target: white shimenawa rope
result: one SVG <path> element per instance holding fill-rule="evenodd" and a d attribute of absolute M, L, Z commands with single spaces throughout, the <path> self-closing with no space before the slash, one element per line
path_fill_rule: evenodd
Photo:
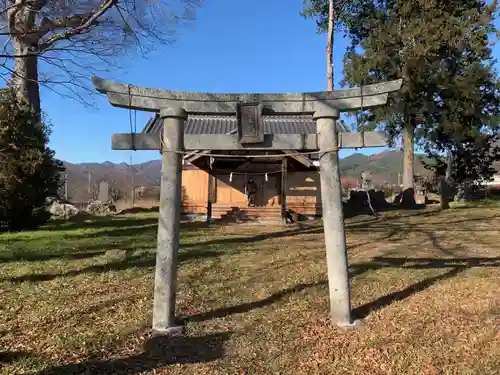
<path fill-rule="evenodd" d="M 222 170 L 218 169 L 214 171 L 218 174 L 224 174 L 226 173 L 232 175 L 264 175 L 277 174 L 282 173 L 282 170 L 266 172 L 236 172 L 228 170 Z"/>
<path fill-rule="evenodd" d="M 378 218 L 378 214 L 377 213 L 372 206 L 371 202 L 371 198 L 368 190 L 365 191 L 367 195 L 367 199 L 369 207 L 376 218 L 377 216 Z"/>

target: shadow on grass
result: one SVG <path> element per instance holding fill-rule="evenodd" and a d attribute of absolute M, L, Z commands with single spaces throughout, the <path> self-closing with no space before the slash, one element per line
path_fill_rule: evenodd
<path fill-rule="evenodd" d="M 68 231 L 90 229 L 94 229 L 114 227 L 131 227 L 139 225 L 143 226 L 158 223 L 158 218 L 135 218 L 111 216 L 90 216 L 88 217 L 79 217 L 65 221 L 54 221 L 43 228 L 52 231 L 59 231 L 57 230 Z"/>
<path fill-rule="evenodd" d="M 184 317 L 182 319 L 183 322 L 199 322 L 209 320 L 216 318 L 220 318 L 235 314 L 244 313 L 271 305 L 276 302 L 304 290 L 318 286 L 325 285 L 327 281 L 322 281 L 318 282 L 305 284 L 299 284 L 291 288 L 286 289 L 273 294 L 266 298 L 261 300 L 228 307 L 221 308 L 203 313 Z"/>
<path fill-rule="evenodd" d="M 92 229 L 104 229 L 95 233 L 95 237 L 102 236 L 109 237 L 134 236 L 156 231 L 158 222 L 158 218 L 131 218 L 118 216 L 116 217 L 94 217 L 90 220 L 84 218 L 76 219 L 72 221 L 52 224 L 44 228 L 54 231 L 61 230 L 66 231 Z M 273 238 L 278 238 L 303 234 L 306 233 L 319 233 L 323 231 L 323 227 L 320 222 L 310 224 L 299 224 L 297 228 L 290 229 L 279 232 L 266 233 L 246 238 L 230 238 L 226 240 L 216 240 L 205 242 L 204 245 L 228 243 L 237 243 L 242 242 L 251 243 Z M 367 228 L 376 223 L 384 223 L 408 217 L 421 216 L 433 216 L 437 211 L 426 211 L 401 216 L 382 217 L 361 222 L 346 224 L 347 229 L 362 228 Z M 222 221 L 215 224 L 210 224 L 203 222 L 196 222 L 182 223 L 182 231 L 195 231 L 198 229 L 205 229 L 228 224 Z M 396 211 L 399 209 L 392 207 L 390 211 Z M 399 210 L 405 212 L 412 212 L 413 210 L 406 210 Z"/>
<path fill-rule="evenodd" d="M 130 256 L 122 260 L 112 261 L 104 264 L 94 265 L 61 273 L 51 274 L 31 274 L 1 279 L 0 280 L 3 281 L 18 283 L 27 281 L 30 282 L 49 281 L 61 277 L 72 277 L 86 273 L 103 273 L 111 271 L 119 271 L 134 268 L 147 268 L 154 267 L 156 260 L 154 252 L 146 255 Z M 204 250 L 190 250 L 179 253 L 179 261 L 182 262 L 197 259 L 209 258 L 222 255 L 220 251 Z"/>
<path fill-rule="evenodd" d="M 469 267 L 462 265 L 454 268 L 442 274 L 422 280 L 407 287 L 401 290 L 388 294 L 368 303 L 362 305 L 352 310 L 353 319 L 362 319 L 368 316 L 372 312 L 380 309 L 398 301 L 404 300 L 414 294 L 422 291 L 443 280 L 449 279 L 454 277 L 468 269 Z"/>
<path fill-rule="evenodd" d="M 30 355 L 30 354 L 26 352 L 16 352 L 4 351 L 0 351 L 0 364 L 4 363 L 4 364 L 19 360 L 23 358 L 31 356 Z"/>
<path fill-rule="evenodd" d="M 54 231 L 67 231 L 91 229 L 112 228 L 131 228 L 135 227 L 156 226 L 158 223 L 158 217 L 133 217 L 121 216 L 117 216 L 99 216 L 79 217 L 65 221 L 55 221 L 44 227 L 44 229 Z M 183 222 L 181 227 L 187 229 L 209 228 L 211 225 L 203 221 L 194 221 L 192 222 Z M 225 222 L 218 222 L 217 225 L 223 225 Z"/>
<path fill-rule="evenodd" d="M 377 220 L 375 219 L 370 221 L 346 225 L 346 230 L 353 233 L 358 232 L 370 231 L 375 232 L 386 232 L 389 230 L 395 230 L 403 232 L 413 231 L 420 232 L 424 230 L 450 230 L 458 232 L 461 231 L 488 231 L 495 230 L 490 228 L 484 229 L 461 228 L 453 225 L 467 223 L 477 222 L 495 219 L 496 218 L 500 218 L 500 215 L 496 215 L 487 217 L 465 218 L 457 220 L 448 220 L 444 223 L 391 223 L 393 220 L 407 217 L 422 216 L 427 217 L 432 216 L 437 212 L 432 212 L 432 215 L 411 215 L 402 217 L 402 216 Z"/>
<path fill-rule="evenodd" d="M 108 249 L 105 247 L 119 248 L 125 245 L 116 243 L 116 238 L 122 238 L 137 237 L 143 235 L 151 235 L 151 239 L 155 238 L 158 219 L 144 219 L 136 220 L 107 218 L 94 222 L 84 223 L 78 228 L 93 227 L 102 227 L 106 229 L 92 234 L 92 241 L 96 241 L 96 243 L 80 246 L 75 249 L 70 235 L 63 239 L 68 242 L 68 248 L 58 249 L 53 252 L 41 253 L 34 249 L 17 249 L 9 253 L 0 254 L 0 263 L 22 261 L 45 261 L 55 259 L 64 259 L 71 260 L 86 259 L 101 255 Z M 181 245 L 181 247 L 197 248 L 218 245 L 223 246 L 242 243 L 247 244 L 273 239 L 297 236 L 307 234 L 320 234 L 324 230 L 322 224 L 317 223 L 298 224 L 292 228 L 277 232 L 269 232 L 246 237 L 219 238 L 207 241 Z M 394 224 L 390 222 L 402 218 L 400 216 L 366 220 L 355 223 L 350 223 L 346 226 L 347 232 L 352 232 L 369 230 L 382 232 L 391 230 L 386 225 L 394 226 L 392 236 L 405 229 L 410 230 L 413 226 L 402 224 Z M 182 238 L 196 237 L 196 229 L 212 227 L 204 223 L 185 223 L 183 227 Z M 436 212 L 420 212 L 415 215 L 408 215 L 408 217 L 415 216 L 431 216 Z M 102 243 L 99 238 L 108 240 L 114 237 L 113 244 Z M 143 262 L 138 261 L 137 266 L 143 266 Z M 26 239 L 19 239 L 15 241 L 26 241 Z M 154 246 L 152 241 L 150 246 Z"/>
<path fill-rule="evenodd" d="M 88 251 L 72 253 L 37 253 L 32 251 L 28 252 L 20 252 L 16 251 L 9 254 L 0 254 L 0 263 L 15 262 L 45 261 L 55 259 L 80 260 L 91 258 L 97 256 L 102 255 L 106 252 L 104 250 L 96 251 Z"/>
<path fill-rule="evenodd" d="M 52 224 L 45 229 L 54 230 L 78 231 L 79 229 L 100 228 L 104 229 L 91 234 L 93 239 L 98 242 L 100 238 L 112 239 L 111 238 L 147 236 L 155 237 L 158 223 L 158 218 L 107 218 L 98 217 L 97 219 L 87 222 L 81 219 L 65 224 L 58 225 Z M 319 234 L 323 232 L 323 227 L 321 223 L 299 224 L 290 229 L 277 232 L 263 233 L 248 237 L 234 237 L 223 239 L 216 239 L 194 244 L 188 244 L 189 247 L 251 243 L 272 239 L 308 234 Z M 102 254 L 102 246 L 96 243 L 95 247 L 91 245 L 82 249 L 87 251 L 76 252 L 72 246 L 69 251 L 41 254 L 33 250 L 28 251 L 17 251 L 7 255 L 0 255 L 0 262 L 19 261 L 41 261 L 59 258 L 64 259 L 84 259 Z M 382 217 L 377 219 L 372 219 L 360 222 L 346 224 L 346 231 L 353 232 L 367 230 L 386 230 L 383 226 L 393 221 L 407 217 L 435 215 L 435 211 L 424 211 L 403 216 Z M 182 237 L 195 237 L 197 229 L 213 228 L 215 226 L 205 223 L 194 223 L 182 223 Z M 393 233 L 406 228 L 411 229 L 412 225 L 396 224 Z M 27 239 L 12 239 L 8 242 L 22 242 L 39 240 L 39 238 Z M 72 234 L 64 235 L 64 240 L 71 240 Z M 81 238 L 83 233 L 79 233 L 76 237 Z M 87 250 L 96 250 L 95 254 Z"/>
<path fill-rule="evenodd" d="M 143 353 L 129 357 L 111 360 L 107 360 L 91 359 L 79 364 L 71 364 L 54 367 L 41 371 L 36 375 L 95 374 L 105 374 L 114 375 L 137 374 L 161 369 L 172 365 L 181 364 L 187 364 L 204 363 L 214 361 L 223 357 L 224 353 L 224 342 L 228 340 L 232 332 L 225 332 L 199 337 L 170 337 L 154 336 L 145 342 Z"/>
<path fill-rule="evenodd" d="M 312 223 L 308 224 L 301 224 L 294 228 L 282 231 L 265 233 L 247 237 L 235 237 L 224 239 L 211 240 L 198 244 L 204 246 L 218 244 L 245 243 L 251 243 L 263 241 L 270 239 L 276 239 L 286 237 L 290 237 L 307 234 L 318 234 L 323 233 L 324 229 L 322 223 Z M 353 223 L 348 223 L 346 226 L 346 232 L 354 232 L 357 230 L 370 230 L 376 224 L 384 225 L 393 221 L 408 217 L 424 216 L 424 217 L 436 215 L 437 211 L 425 211 L 403 216 L 396 216 L 375 218 L 365 221 Z M 385 232 L 387 229 L 383 228 Z"/>
<path fill-rule="evenodd" d="M 286 237 L 290 237 L 298 235 L 307 234 L 315 234 L 323 232 L 323 227 L 318 225 L 307 225 L 303 226 L 301 225 L 300 227 L 284 231 L 264 233 L 252 236 L 246 237 L 233 237 L 225 239 L 217 239 L 203 242 L 196 245 L 197 246 L 221 245 L 228 244 L 237 244 L 241 243 L 246 244 L 258 242 L 263 241 L 270 239 L 274 239 Z"/>
<path fill-rule="evenodd" d="M 428 269 L 435 269 L 450 268 L 452 269 L 440 275 L 424 279 L 401 290 L 389 294 L 354 309 L 352 314 L 357 318 L 364 318 L 370 313 L 387 306 L 396 301 L 403 300 L 418 292 L 422 291 L 443 280 L 452 278 L 468 269 L 478 267 L 483 268 L 500 267 L 500 258 L 419 258 L 407 258 L 377 257 L 369 262 L 351 265 L 350 278 L 355 277 L 367 272 L 385 268 Z M 233 306 L 225 307 L 194 315 L 182 317 L 183 322 L 196 322 L 225 317 L 234 314 L 244 313 L 271 305 L 276 302 L 310 288 L 328 285 L 328 280 L 298 285 L 275 293 L 264 299 Z"/>
<path fill-rule="evenodd" d="M 385 204 L 375 204 L 373 205 L 375 213 L 375 217 L 382 213 L 398 211 L 409 211 L 424 210 L 428 207 L 424 204 L 417 204 L 406 206 L 394 203 L 390 203 L 386 202 Z M 344 211 L 344 218 L 352 218 L 358 216 L 364 215 L 368 215 L 373 216 L 373 213 L 368 205 L 360 205 L 357 203 L 347 203 L 343 205 Z"/>

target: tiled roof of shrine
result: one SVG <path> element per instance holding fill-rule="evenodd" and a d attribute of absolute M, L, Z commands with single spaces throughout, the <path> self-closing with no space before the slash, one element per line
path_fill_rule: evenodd
<path fill-rule="evenodd" d="M 263 115 L 264 134 L 316 134 L 316 124 L 311 115 Z M 237 132 L 237 120 L 236 116 L 208 115 L 189 115 L 185 124 L 185 134 L 201 135 L 206 134 L 232 134 Z M 155 116 L 148 121 L 143 130 L 143 133 L 155 133 L 159 134 L 163 126 L 163 121 L 159 116 Z M 345 125 L 340 121 L 337 122 L 338 131 L 349 131 Z"/>

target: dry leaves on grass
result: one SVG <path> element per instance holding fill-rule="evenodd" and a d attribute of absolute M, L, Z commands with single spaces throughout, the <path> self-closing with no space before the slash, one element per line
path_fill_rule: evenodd
<path fill-rule="evenodd" d="M 121 219 L 67 225 L 47 231 L 10 235 L 0 239 L 0 272 L 1 276 L 0 337 L 2 374 L 241 374 L 496 374 L 500 365 L 500 297 L 498 293 L 500 257 L 499 209 L 483 207 L 454 209 L 444 212 L 428 210 L 391 213 L 379 220 L 363 216 L 348 220 L 347 227 L 354 313 L 365 318 L 365 328 L 353 331 L 342 331 L 332 326 L 328 318 L 328 296 L 323 231 L 319 223 L 302 227 L 188 226 L 183 230 L 179 276 L 178 315 L 185 318 L 185 337 L 168 341 L 152 338 L 148 333 L 151 317 L 154 250 L 156 240 L 155 217 L 134 215 Z M 114 249 L 126 250 L 124 259 L 108 259 L 106 252 Z"/>

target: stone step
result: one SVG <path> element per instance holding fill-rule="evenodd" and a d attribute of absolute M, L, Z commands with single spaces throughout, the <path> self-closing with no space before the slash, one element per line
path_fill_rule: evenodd
<path fill-rule="evenodd" d="M 229 216 L 227 215 L 240 216 L 250 216 L 273 217 L 281 217 L 281 210 L 274 211 L 268 210 L 257 210 L 249 211 L 243 210 L 239 211 L 225 210 L 212 210 L 212 216 L 220 216 L 224 215 Z"/>
<path fill-rule="evenodd" d="M 243 212 L 281 212 L 281 207 L 224 207 L 212 206 L 212 211 Z"/>
<path fill-rule="evenodd" d="M 220 220 L 228 222 L 258 222 L 281 223 L 281 206 L 263 207 L 239 207 L 228 204 L 214 204 L 212 207 L 212 218 L 215 220 Z"/>
<path fill-rule="evenodd" d="M 272 223 L 274 224 L 281 223 L 281 217 L 271 217 L 249 216 L 238 216 L 228 215 L 224 215 L 220 217 L 214 217 L 213 220 L 225 222 L 240 223 Z"/>
<path fill-rule="evenodd" d="M 262 211 L 264 210 L 258 211 L 236 211 L 216 210 L 212 210 L 212 215 L 216 215 L 232 214 L 237 215 L 258 216 L 279 216 L 281 215 L 281 211 Z"/>
<path fill-rule="evenodd" d="M 242 207 L 220 206 L 216 206 L 212 208 L 212 218 L 215 220 L 220 220 L 230 222 L 261 222 L 266 221 L 274 223 L 279 223 L 281 220 L 281 207 Z"/>

